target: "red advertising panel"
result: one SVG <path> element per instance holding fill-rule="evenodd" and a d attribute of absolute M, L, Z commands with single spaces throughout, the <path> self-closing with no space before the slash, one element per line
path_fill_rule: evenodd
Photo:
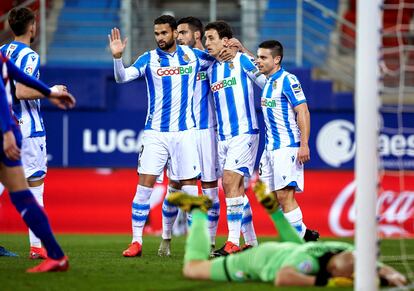
<path fill-rule="evenodd" d="M 47 177 L 44 197 L 46 209 L 53 228 L 57 232 L 86 233 L 131 233 L 131 204 L 135 191 L 138 178 L 136 172 L 130 169 L 107 171 L 87 169 L 51 169 Z M 324 236 L 352 236 L 355 220 L 355 208 L 354 201 L 355 187 L 353 171 L 314 171 L 306 170 L 305 175 L 305 192 L 296 196 L 303 213 L 305 223 L 309 228 L 317 230 Z M 395 172 L 383 177 L 377 203 L 379 228 L 383 236 L 414 236 L 414 176 L 407 174 L 401 177 Z M 0 232 L 20 232 L 27 230 L 11 203 L 7 194 L 3 194 L 0 198 Z M 146 231 L 153 233 L 161 233 L 161 205 L 166 189 L 165 183 L 155 187 L 151 200 L 151 210 Z M 256 200 L 250 188 L 247 192 L 253 211 L 253 216 L 255 228 L 258 235 L 271 235 L 276 234 L 272 223 L 267 214 Z M 225 201 L 222 188 L 220 192 L 221 206 L 221 214 L 219 224 L 219 234 L 227 234 Z"/>

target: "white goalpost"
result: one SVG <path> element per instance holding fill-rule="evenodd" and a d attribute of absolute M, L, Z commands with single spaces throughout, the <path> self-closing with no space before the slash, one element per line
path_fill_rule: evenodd
<path fill-rule="evenodd" d="M 378 82 L 379 76 L 379 58 L 381 17 L 380 8 L 380 0 L 357 1 L 356 65 L 355 108 L 356 138 L 357 143 L 355 172 L 356 180 L 356 234 L 355 243 L 356 247 L 355 290 L 366 291 L 377 290 L 378 286 L 376 278 L 377 242 L 376 202 L 377 198 L 378 168 L 378 154 L 377 154 L 379 94 Z"/>

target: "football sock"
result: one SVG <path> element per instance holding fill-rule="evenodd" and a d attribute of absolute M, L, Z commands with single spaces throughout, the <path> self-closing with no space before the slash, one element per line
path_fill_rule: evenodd
<path fill-rule="evenodd" d="M 150 209 L 150 204 L 149 200 L 153 190 L 153 188 L 149 188 L 144 186 L 138 185 L 135 196 L 133 200 L 132 207 L 132 225 L 133 235 L 132 242 L 136 241 L 142 245 L 142 237 L 143 229 L 145 225 Z"/>
<path fill-rule="evenodd" d="M 183 185 L 182 187 L 182 191 L 190 195 L 194 196 L 198 196 L 198 186 L 196 185 Z M 192 221 L 192 217 L 191 213 L 187 213 L 187 220 L 188 226 L 191 226 Z"/>
<path fill-rule="evenodd" d="M 243 235 L 245 243 L 252 246 L 257 246 L 258 244 L 252 218 L 252 212 L 248 197 L 247 198 L 247 195 L 244 196 L 243 213 L 241 225 L 241 231 Z"/>
<path fill-rule="evenodd" d="M 60 259 L 65 255 L 55 239 L 52 232 L 47 218 L 44 212 L 38 204 L 29 189 L 20 191 L 10 193 L 11 200 L 14 205 L 22 217 L 26 224 L 33 232 L 36 236 L 40 238 L 47 251 L 49 257 L 53 259 Z"/>
<path fill-rule="evenodd" d="M 280 241 L 285 242 L 294 242 L 302 244 L 304 243 L 303 239 L 298 235 L 298 233 L 287 220 L 284 215 L 282 211 L 282 210 L 279 209 L 277 210 L 271 214 L 271 218 L 275 226 L 278 231 L 280 239 Z"/>
<path fill-rule="evenodd" d="M 192 219 L 193 219 L 186 242 L 184 260 L 184 262 L 195 260 L 204 260 L 208 259 L 210 252 L 210 245 L 211 247 L 209 232 L 208 234 L 207 225 L 208 223 L 207 214 L 203 212 L 199 209 L 193 209 L 192 212 Z"/>
<path fill-rule="evenodd" d="M 44 187 L 44 183 L 41 184 L 41 185 L 33 187 L 29 187 L 29 189 L 33 195 L 38 204 L 43 208 L 44 206 L 43 197 Z M 30 246 L 40 248 L 41 246 L 41 240 L 37 237 L 36 237 L 34 233 L 29 229 L 29 236 Z"/>
<path fill-rule="evenodd" d="M 240 244 L 239 240 L 240 240 L 241 223 L 243 214 L 243 200 L 244 202 L 243 196 L 239 196 L 241 197 L 227 198 L 226 197 L 227 213 L 227 220 L 229 233 L 228 236 L 228 240 L 239 246 Z"/>
<path fill-rule="evenodd" d="M 220 203 L 218 195 L 218 187 L 216 187 L 212 188 L 202 189 L 203 195 L 207 196 L 208 197 L 212 200 L 212 207 L 207 211 L 208 219 L 208 228 L 210 235 L 211 244 L 215 245 L 215 240 L 217 231 L 218 223 L 220 212 Z"/>
<path fill-rule="evenodd" d="M 181 191 L 172 187 L 168 186 L 167 190 L 167 194 L 165 198 L 164 199 L 162 207 L 162 238 L 165 239 L 171 239 L 172 235 L 172 231 L 174 223 L 177 217 L 178 211 L 178 207 L 172 204 L 167 201 L 167 197 L 172 193 Z"/>
<path fill-rule="evenodd" d="M 302 219 L 303 218 L 300 206 L 289 212 L 285 213 L 284 214 L 287 220 L 297 231 L 300 237 L 303 238 L 305 234 L 306 230 L 306 227 Z"/>

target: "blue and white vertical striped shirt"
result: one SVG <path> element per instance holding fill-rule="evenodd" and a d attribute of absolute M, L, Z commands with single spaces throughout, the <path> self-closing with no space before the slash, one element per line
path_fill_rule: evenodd
<path fill-rule="evenodd" d="M 40 108 L 40 99 L 32 100 L 18 100 L 15 95 L 15 90 L 12 90 L 12 107 L 14 115 L 18 119 L 23 138 L 45 136 L 45 130 Z M 25 44 L 14 40 L 13 42 L 3 45 L 0 49 L 4 55 L 10 59 L 15 65 L 28 75 L 35 77 L 39 80 L 39 72 L 40 62 L 38 54 Z"/>
<path fill-rule="evenodd" d="M 205 52 L 185 46 L 177 45 L 177 50 L 173 53 L 168 53 L 158 48 L 147 52 L 142 55 L 129 67 L 123 70 L 119 70 L 116 59 L 114 65 L 116 82 L 127 82 L 140 77 L 145 77 L 147 86 L 148 108 L 145 129 L 150 129 L 163 132 L 183 131 L 195 127 L 195 121 L 193 111 L 193 97 L 197 76 L 200 66 L 207 66 L 214 60 Z"/>
<path fill-rule="evenodd" d="M 266 150 L 273 150 L 285 147 L 300 147 L 300 131 L 296 119 L 296 114 L 293 108 L 307 101 L 299 82 L 295 75 L 289 73 L 282 68 L 269 77 L 262 92 L 261 103 L 266 129 L 265 142 Z"/>
<path fill-rule="evenodd" d="M 258 126 L 254 103 L 253 80 L 261 89 L 266 81 L 265 76 L 260 73 L 250 57 L 245 54 L 238 53 L 231 62 L 220 62 L 216 61 L 208 70 L 208 74 L 210 81 L 210 87 L 213 93 L 217 116 L 218 132 L 218 136 L 220 140 L 225 140 L 238 135 L 246 133 L 258 133 Z"/>
<path fill-rule="evenodd" d="M 195 117 L 196 125 L 196 129 L 205 129 L 209 128 L 216 127 L 217 123 L 213 97 L 211 89 L 207 72 L 208 67 L 203 67 L 197 74 L 197 79 L 194 94 L 193 109 Z"/>

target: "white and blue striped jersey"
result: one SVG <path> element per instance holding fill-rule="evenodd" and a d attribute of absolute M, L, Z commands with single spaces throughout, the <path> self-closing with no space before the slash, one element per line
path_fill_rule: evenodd
<path fill-rule="evenodd" d="M 12 106 L 13 112 L 19 123 L 23 138 L 32 137 L 38 137 L 45 136 L 45 130 L 40 108 L 40 99 L 32 100 L 18 100 L 15 95 L 15 90 L 12 90 Z M 25 44 L 20 42 L 13 41 L 11 43 L 3 45 L 0 49 L 6 57 L 7 57 L 18 67 L 24 72 L 29 75 L 39 79 L 39 72 L 40 62 L 38 54 Z"/>
<path fill-rule="evenodd" d="M 195 119 L 197 129 L 205 129 L 217 126 L 216 116 L 213 97 L 211 89 L 207 72 L 208 67 L 204 68 L 201 68 L 197 74 L 197 78 L 193 101 L 193 108 Z"/>
<path fill-rule="evenodd" d="M 296 114 L 293 108 L 307 101 L 299 82 L 295 75 L 289 73 L 282 68 L 269 77 L 262 92 L 261 103 L 266 129 L 265 142 L 266 150 L 273 150 L 285 147 L 300 147 L 300 131 L 296 119 Z"/>
<path fill-rule="evenodd" d="M 128 76 L 124 77 L 120 76 L 115 63 L 115 74 L 117 82 L 127 82 L 134 79 L 145 76 L 147 86 L 148 108 L 145 129 L 150 129 L 163 132 L 183 131 L 195 127 L 195 121 L 193 111 L 193 97 L 197 76 L 200 66 L 207 66 L 214 60 L 205 52 L 185 46 L 177 45 L 177 50 L 173 53 L 168 53 L 158 48 L 147 52 L 140 56 L 125 72 Z"/>
<path fill-rule="evenodd" d="M 258 124 L 255 110 L 254 101 L 253 81 L 262 89 L 266 81 L 265 76 L 260 73 L 250 57 L 245 54 L 238 53 L 231 62 L 220 62 L 216 61 L 208 70 L 208 74 L 210 81 L 210 87 L 213 94 L 217 117 L 218 131 L 218 136 L 221 141 L 241 134 L 250 133 L 258 133 Z"/>

